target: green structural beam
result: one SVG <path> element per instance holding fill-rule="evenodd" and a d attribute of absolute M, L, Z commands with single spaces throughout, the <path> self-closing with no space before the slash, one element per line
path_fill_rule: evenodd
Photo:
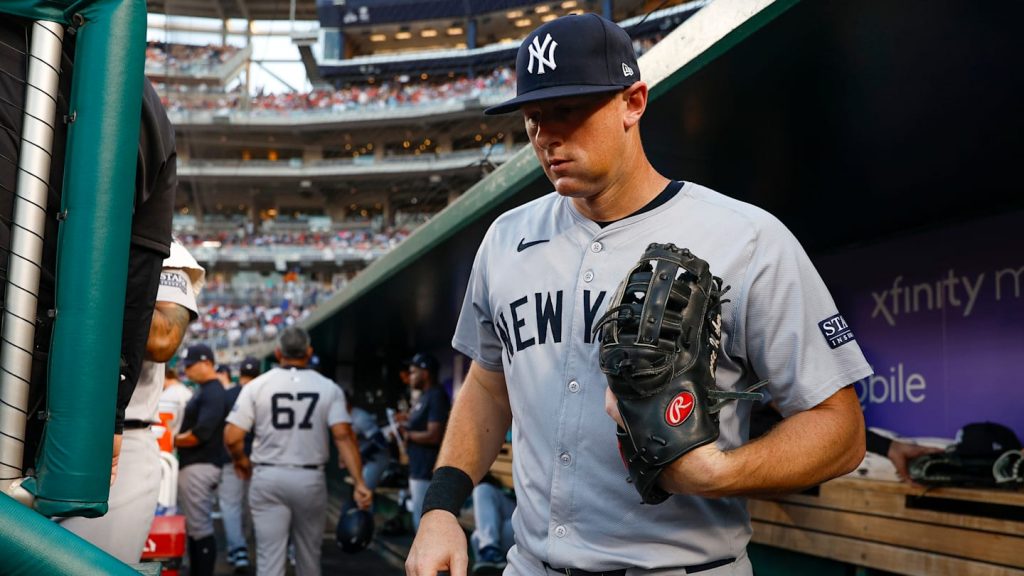
<path fill-rule="evenodd" d="M 9 576 L 35 576 L 57 574 L 73 574 L 79 576 L 138 576 L 138 572 L 86 541 L 4 494 L 0 493 L 0 525 L 4 526 L 0 540 L 0 573 Z"/>
<path fill-rule="evenodd" d="M 146 32 L 146 5 L 144 0 L 103 0 L 75 6 L 77 41 L 70 108 L 74 121 L 69 130 L 62 201 L 65 217 L 60 227 L 57 269 L 56 317 L 48 375 L 47 421 L 35 477 L 24 484 L 36 496 L 35 507 L 46 516 L 98 516 L 107 512 L 114 413 L 119 375 L 120 347 L 141 110 Z"/>

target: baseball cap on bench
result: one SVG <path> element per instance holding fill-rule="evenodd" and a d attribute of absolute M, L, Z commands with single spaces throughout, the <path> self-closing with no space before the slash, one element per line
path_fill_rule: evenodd
<path fill-rule="evenodd" d="M 589 13 L 581 15 L 570 15 L 555 19 L 537 28 L 524 39 L 518 50 L 516 65 L 517 97 L 483 110 L 488 115 L 503 114 L 517 110 L 525 103 L 554 98 L 611 92 L 621 90 L 640 80 L 640 71 L 630 37 L 621 27 L 596 14 Z"/>

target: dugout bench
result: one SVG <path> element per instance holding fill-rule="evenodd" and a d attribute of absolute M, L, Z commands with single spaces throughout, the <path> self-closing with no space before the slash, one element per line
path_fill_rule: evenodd
<path fill-rule="evenodd" d="M 749 507 L 753 528 L 751 556 L 760 576 L 800 573 L 831 574 L 848 574 L 850 565 L 858 567 L 858 575 L 877 571 L 926 576 L 997 576 L 1024 575 L 1024 491 L 954 488 L 920 488 L 901 483 L 840 477 L 804 493 L 767 499 L 749 499 Z M 800 558 L 782 551 L 794 552 L 814 558 Z"/>

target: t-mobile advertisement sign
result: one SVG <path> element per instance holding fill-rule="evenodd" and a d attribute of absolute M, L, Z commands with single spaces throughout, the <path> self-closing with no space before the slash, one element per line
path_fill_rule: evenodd
<path fill-rule="evenodd" d="M 1024 267 L 1024 213 L 1019 212 L 944 228 L 814 259 L 841 312 L 876 373 L 855 385 L 868 425 L 886 428 L 905 436 L 931 436 L 952 437 L 967 422 L 992 421 L 1008 425 L 1024 440 Z"/>

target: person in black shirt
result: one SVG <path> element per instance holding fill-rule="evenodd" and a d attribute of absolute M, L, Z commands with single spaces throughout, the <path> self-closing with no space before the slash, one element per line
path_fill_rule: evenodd
<path fill-rule="evenodd" d="M 438 360 L 429 354 L 419 353 L 409 360 L 409 378 L 411 387 L 422 392 L 400 428 L 400 432 L 406 441 L 409 463 L 410 489 L 414 530 L 418 529 L 424 495 L 430 482 L 451 407 L 451 403 L 446 391 L 437 383 L 438 367 Z"/>
<path fill-rule="evenodd" d="M 189 347 L 182 359 L 187 377 L 200 388 L 186 406 L 181 431 L 175 438 L 179 461 L 178 499 L 186 520 L 191 576 L 212 576 L 215 567 L 217 547 L 212 516 L 213 506 L 221 476 L 221 469 L 228 457 L 222 440 L 227 409 L 227 394 L 217 376 L 213 352 L 207 345 L 197 344 Z"/>

